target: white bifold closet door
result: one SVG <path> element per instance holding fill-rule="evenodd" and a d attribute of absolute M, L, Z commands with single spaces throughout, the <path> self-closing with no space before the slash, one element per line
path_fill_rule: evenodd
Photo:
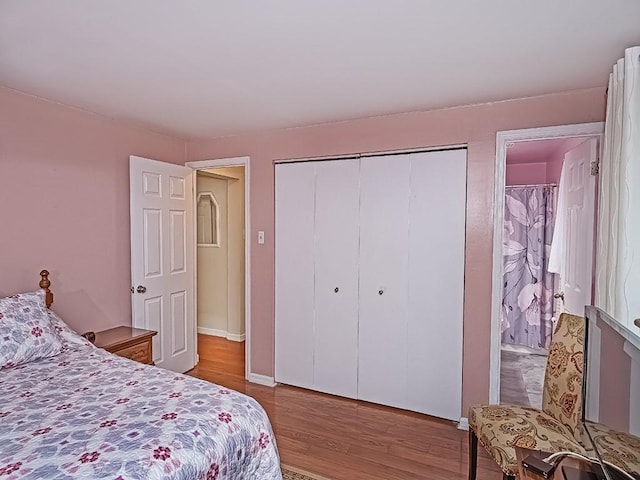
<path fill-rule="evenodd" d="M 410 193 L 409 258 L 408 327 L 407 372 L 408 378 L 407 409 L 453 420 L 460 420 L 462 406 L 463 321 L 466 196 L 466 149 L 411 154 Z"/>
<path fill-rule="evenodd" d="M 408 315 L 409 207 L 410 162 L 407 155 L 362 158 L 361 162 L 360 245 L 360 289 L 358 398 L 380 404 L 406 408 L 408 343 L 407 326 Z"/>
<path fill-rule="evenodd" d="M 450 150 L 399 155 L 363 158 L 361 165 L 359 364 L 358 398 L 454 420 L 460 419 L 462 387 L 462 344 L 466 186 L 466 150 Z"/>
<path fill-rule="evenodd" d="M 283 164 L 276 166 L 276 316 L 276 381 L 356 399 L 357 388 L 358 262 L 359 160 L 348 160 Z"/>
<path fill-rule="evenodd" d="M 276 239 L 275 248 L 276 260 L 275 311 L 276 318 L 275 329 L 275 363 L 276 381 L 306 388 L 313 388 L 313 375 L 314 359 L 312 353 L 312 347 L 314 343 L 314 328 L 315 262 L 314 257 L 315 165 L 308 163 L 292 163 L 285 166 L 277 165 L 275 169 L 276 191 Z"/>
<path fill-rule="evenodd" d="M 357 397 L 358 339 L 358 260 L 359 238 L 358 226 L 359 206 L 359 162 L 356 158 L 347 160 L 316 162 L 315 256 L 315 322 L 314 361 L 314 390 L 353 398 Z"/>
<path fill-rule="evenodd" d="M 279 382 L 406 409 L 455 420 L 460 419 L 462 386 L 462 330 L 464 271 L 466 189 L 466 150 L 461 149 L 327 161 L 276 165 L 276 312 L 275 379 Z"/>

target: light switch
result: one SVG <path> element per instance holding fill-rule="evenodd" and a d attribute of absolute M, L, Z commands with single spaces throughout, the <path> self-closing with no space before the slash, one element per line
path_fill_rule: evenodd
<path fill-rule="evenodd" d="M 264 244 L 265 242 L 265 236 L 264 231 L 258 231 L 258 244 Z"/>

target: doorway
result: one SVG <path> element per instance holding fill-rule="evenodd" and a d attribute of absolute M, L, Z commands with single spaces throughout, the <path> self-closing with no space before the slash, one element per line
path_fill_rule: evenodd
<path fill-rule="evenodd" d="M 246 234 L 249 229 L 249 157 L 238 157 L 228 159 L 188 162 L 187 166 L 194 168 L 195 214 L 194 228 L 196 241 L 195 255 L 196 275 L 196 321 L 199 344 L 215 344 L 216 356 L 225 352 L 234 352 L 234 366 L 239 365 L 236 357 L 241 349 L 243 361 L 241 367 L 243 378 L 256 382 L 250 372 L 250 349 L 246 347 L 250 342 L 250 278 L 249 257 L 250 247 Z M 200 357 L 204 362 L 212 359 Z M 217 362 L 226 360 L 215 358 Z"/>
<path fill-rule="evenodd" d="M 213 335 L 237 342 L 245 342 L 244 270 L 244 166 L 198 170 L 196 176 L 197 264 L 197 329 L 199 334 Z"/>
<path fill-rule="evenodd" d="M 585 200 L 569 208 L 571 219 L 567 219 L 566 199 L 567 185 L 565 178 L 572 178 L 571 189 L 579 182 L 585 183 L 584 192 L 591 191 L 595 183 L 589 172 L 592 161 L 597 162 L 597 145 L 602 134 L 603 124 L 597 123 L 504 132 L 499 132 L 497 138 L 492 307 L 490 393 L 490 403 L 509 403 L 541 409 L 546 355 L 552 339 L 556 320 L 561 313 L 568 310 L 564 304 L 562 289 L 574 283 L 574 263 L 568 269 L 566 259 L 579 249 L 583 255 L 591 256 L 594 242 L 593 221 L 594 197 L 585 196 Z M 587 281 L 581 281 L 580 306 L 570 313 L 583 314 L 584 304 L 591 303 L 591 274 Z M 588 220 L 581 223 L 587 234 L 577 236 L 561 234 L 575 228 L 575 212 L 584 207 Z M 577 156 L 582 169 L 579 176 L 561 171 L 575 165 Z"/>

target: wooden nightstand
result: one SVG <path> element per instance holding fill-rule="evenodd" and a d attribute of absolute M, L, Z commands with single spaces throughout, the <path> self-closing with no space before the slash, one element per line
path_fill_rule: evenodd
<path fill-rule="evenodd" d="M 143 363 L 153 365 L 152 348 L 152 337 L 156 335 L 157 331 L 153 331 L 123 326 L 121 326 L 95 333 L 95 346 L 106 350 L 111 353 Z"/>

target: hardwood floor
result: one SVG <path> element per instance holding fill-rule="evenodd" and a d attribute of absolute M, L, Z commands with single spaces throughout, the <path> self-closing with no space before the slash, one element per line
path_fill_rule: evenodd
<path fill-rule="evenodd" d="M 199 364 L 187 374 L 237 390 L 253 397 L 265 408 L 273 426 L 282 462 L 336 480 L 393 480 L 416 479 L 450 480 L 467 478 L 468 434 L 457 429 L 453 423 L 414 413 L 287 386 L 265 387 L 244 381 L 244 344 L 217 337 L 198 335 Z M 478 464 L 478 480 L 501 479 L 501 473 L 497 466 L 480 446 Z"/>

